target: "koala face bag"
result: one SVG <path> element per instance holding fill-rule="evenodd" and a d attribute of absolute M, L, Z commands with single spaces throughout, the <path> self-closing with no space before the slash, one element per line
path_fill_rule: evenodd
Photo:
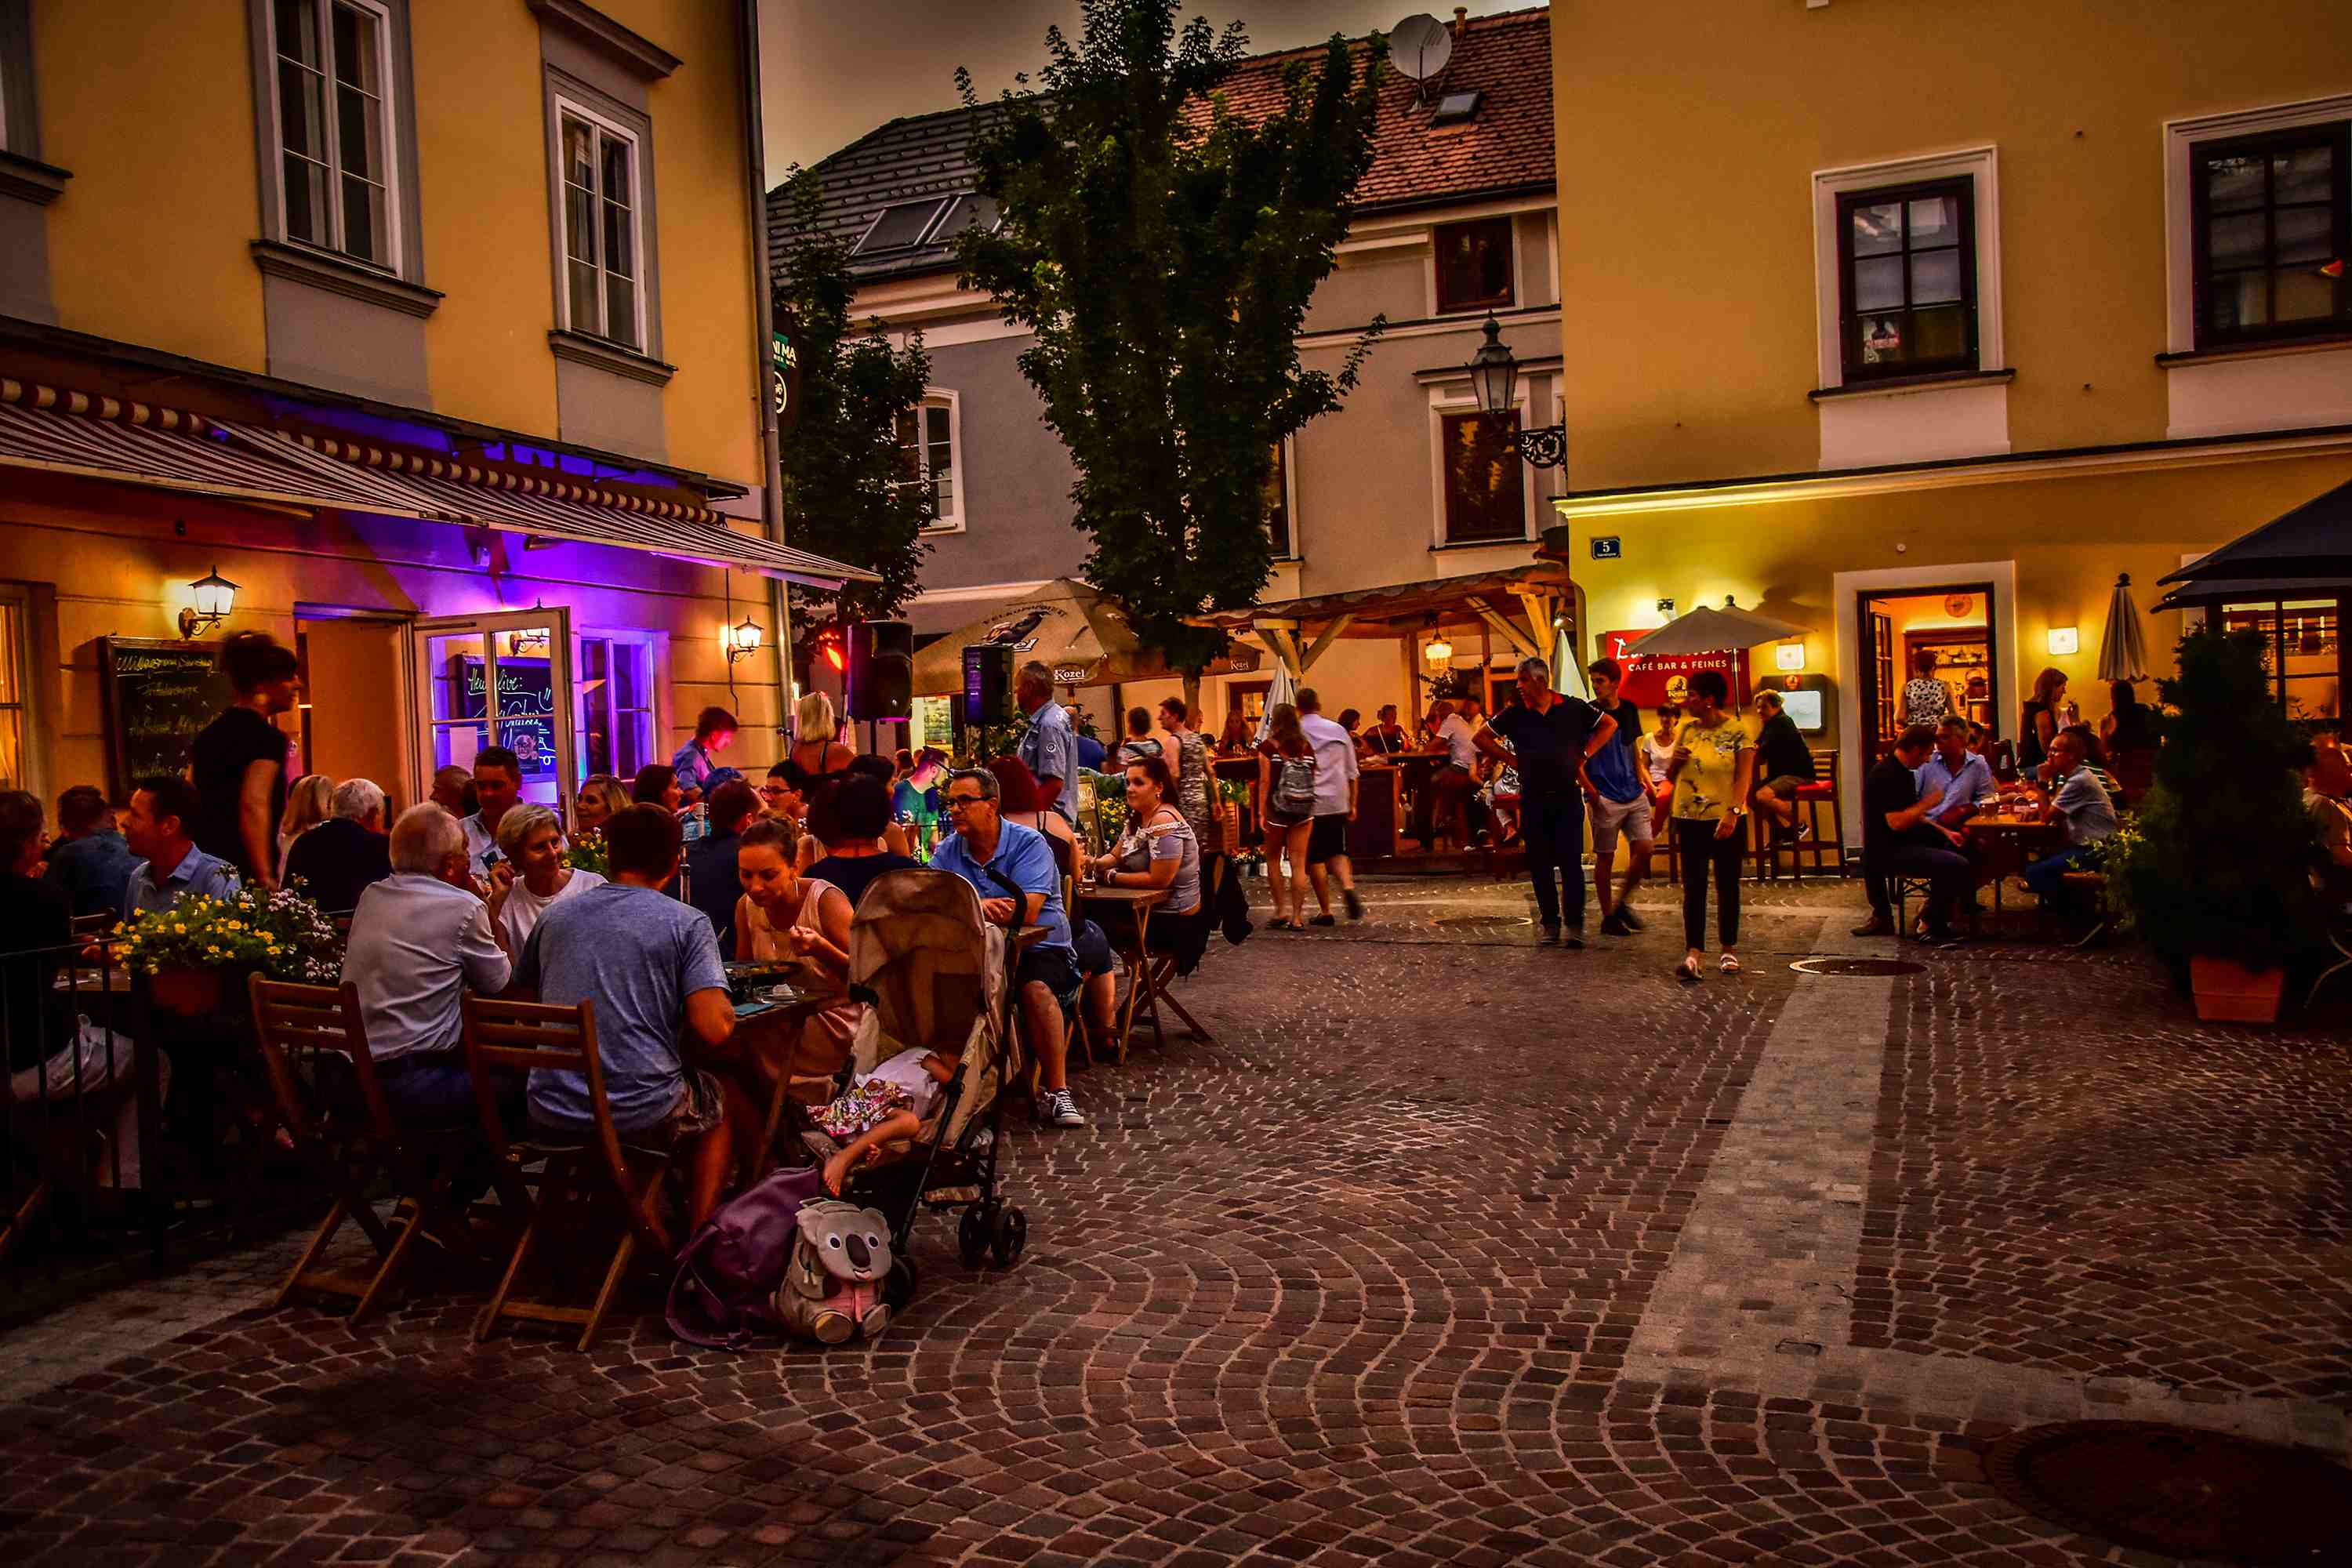
<path fill-rule="evenodd" d="M 793 1332 L 828 1345 L 843 1342 L 859 1332 L 872 1339 L 887 1330 L 891 1310 L 882 1299 L 882 1286 L 893 1265 L 888 1224 L 881 1213 L 835 1199 L 802 1205 L 796 1219 L 797 1236 L 792 1262 L 773 1300 L 776 1316 Z"/>

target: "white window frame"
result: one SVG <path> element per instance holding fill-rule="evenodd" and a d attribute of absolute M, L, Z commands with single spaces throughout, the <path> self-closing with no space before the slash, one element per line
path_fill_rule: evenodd
<path fill-rule="evenodd" d="M 396 105 L 399 89 L 392 44 L 395 17 L 376 0 L 318 0 L 321 20 L 330 23 L 332 10 L 339 4 L 367 14 L 375 23 L 380 135 L 384 159 L 380 183 L 384 194 L 386 256 L 382 259 L 356 255 L 336 243 L 324 245 L 293 236 L 288 217 L 282 96 L 276 86 L 280 54 L 275 5 L 263 5 L 268 75 L 271 176 L 277 196 L 277 239 L 396 276 L 403 275 L 405 237 L 403 231 L 401 172 Z M 329 24 L 320 43 L 325 58 L 328 92 L 324 129 L 329 141 L 329 216 L 331 231 L 340 243 L 343 228 L 340 119 L 333 98 L 337 84 L 331 56 L 332 28 Z"/>
<path fill-rule="evenodd" d="M 49 799 L 46 742 L 47 732 L 40 699 L 41 680 L 35 657 L 37 637 L 32 588 L 21 583 L 0 582 L 0 602 L 13 607 L 17 634 L 13 649 L 0 649 L 0 659 L 14 657 L 19 686 L 16 701 L 0 706 L 0 711 L 12 711 L 17 716 L 21 776 L 16 786 L 46 802 Z"/>
<path fill-rule="evenodd" d="M 605 709 L 608 719 L 618 711 L 612 704 L 610 652 L 613 645 L 626 644 L 643 648 L 646 658 L 646 707 L 626 710 L 647 715 L 645 763 L 667 761 L 673 749 L 667 746 L 668 731 L 665 700 L 668 691 L 668 633 L 630 627 L 588 626 L 573 629 L 572 682 L 575 760 L 573 765 L 580 777 L 570 785 L 574 789 L 587 776 L 585 674 L 584 645 L 593 640 L 607 645 Z M 621 775 L 615 756 L 615 773 Z"/>
<path fill-rule="evenodd" d="M 1978 357 L 1975 371 L 1943 373 L 1957 378 L 2007 369 L 2001 307 L 1998 153 L 1990 144 L 1885 162 L 1815 171 L 1811 176 L 1817 321 L 1817 387 L 1827 390 L 1845 385 L 1841 339 L 1842 308 L 1838 197 L 1849 192 L 1949 179 L 1968 178 L 1972 182 L 1976 257 Z"/>
<path fill-rule="evenodd" d="M 560 270 L 556 302 L 559 321 L 565 330 L 611 344 L 625 352 L 650 356 L 653 353 L 648 331 L 647 275 L 649 268 L 645 236 L 645 193 L 646 186 L 644 142 L 635 131 L 559 90 L 553 96 L 555 110 L 551 173 L 556 183 L 555 211 L 558 225 L 569 225 L 569 205 L 563 188 L 565 159 L 562 128 L 567 116 L 592 125 L 598 132 L 626 142 L 630 150 L 630 218 L 635 274 L 632 279 L 635 326 L 634 343 L 622 342 L 596 325 L 581 325 L 571 319 L 569 231 L 560 228 L 555 237 Z M 604 251 L 601 242 L 593 248 L 600 284 L 597 294 L 601 320 L 605 302 Z M 598 241 L 602 238 L 604 195 L 600 185 L 595 205 Z M 595 162 L 601 181 L 602 157 Z"/>
<path fill-rule="evenodd" d="M 2194 205 L 2190 181 L 2193 148 L 2199 142 L 2261 134 L 2352 118 L 2352 93 L 2284 104 L 2168 121 L 2164 128 L 2168 353 L 2189 353 L 2197 352 L 2194 269 Z M 2290 353 L 2306 351 L 2310 344 L 2289 337 L 2272 343 L 2232 344 L 2224 352 L 2247 356 L 2270 352 Z"/>
<path fill-rule="evenodd" d="M 1489 548 L 1515 549 L 1518 543 L 1535 541 L 1538 503 L 1535 465 L 1520 460 L 1523 491 L 1523 533 L 1520 539 L 1451 542 L 1446 537 L 1446 476 L 1445 418 L 1479 410 L 1466 377 L 1432 384 L 1429 394 L 1428 423 L 1432 490 L 1431 549 L 1454 551 Z M 1515 391 L 1513 405 L 1521 433 L 1531 428 L 1531 387 L 1524 375 Z"/>
<path fill-rule="evenodd" d="M 1276 563 L 1297 563 L 1304 560 L 1301 522 L 1297 503 L 1297 436 L 1284 437 L 1279 443 L 1284 479 L 1284 503 L 1288 522 L 1288 545 L 1286 550 L 1272 556 Z"/>
<path fill-rule="evenodd" d="M 923 531 L 927 534 L 963 533 L 967 527 L 968 508 L 962 465 L 963 445 L 961 426 L 960 393 L 950 388 L 927 387 L 921 399 L 915 406 L 918 421 L 917 456 L 920 477 L 917 482 L 928 485 L 934 479 L 927 457 L 927 444 L 921 429 L 921 412 L 934 405 L 944 405 L 948 415 L 950 456 L 949 479 L 954 504 L 954 511 L 938 516 Z"/>

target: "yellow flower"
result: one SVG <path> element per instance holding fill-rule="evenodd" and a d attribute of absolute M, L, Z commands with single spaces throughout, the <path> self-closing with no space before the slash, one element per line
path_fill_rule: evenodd
<path fill-rule="evenodd" d="M 173 927 L 173 931 L 179 933 L 184 933 L 186 930 L 184 923 L 179 923 L 175 922 Z"/>

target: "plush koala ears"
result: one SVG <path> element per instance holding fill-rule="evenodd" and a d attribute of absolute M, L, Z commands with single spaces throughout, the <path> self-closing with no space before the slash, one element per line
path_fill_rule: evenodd
<path fill-rule="evenodd" d="M 856 1231 L 878 1236 L 887 1243 L 890 1233 L 887 1220 L 879 1211 L 871 1207 L 863 1208 L 839 1200 L 826 1199 L 802 1205 L 796 1215 L 796 1226 L 799 1234 L 819 1244 L 826 1235 Z"/>

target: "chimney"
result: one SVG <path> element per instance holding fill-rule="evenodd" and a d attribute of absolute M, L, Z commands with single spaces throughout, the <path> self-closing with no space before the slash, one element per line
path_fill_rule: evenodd
<path fill-rule="evenodd" d="M 1454 38 L 1458 42 L 1466 26 L 1467 6 L 1459 5 L 1454 7 L 1453 30 Z"/>

